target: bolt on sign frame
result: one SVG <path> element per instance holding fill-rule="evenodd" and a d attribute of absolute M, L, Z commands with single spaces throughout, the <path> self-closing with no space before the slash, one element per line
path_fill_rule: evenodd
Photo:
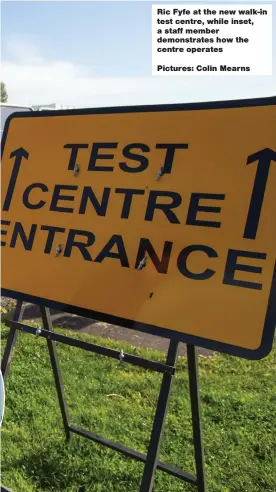
<path fill-rule="evenodd" d="M 24 301 L 29 301 L 41 306 L 44 329 L 39 332 L 15 319 L 7 324 L 11 329 L 3 361 L 3 376 L 6 372 L 17 330 L 47 337 L 63 417 L 67 416 L 53 342 L 77 344 L 50 331 L 46 308 L 51 307 L 169 338 L 170 344 L 165 367 L 128 356 L 122 360 L 164 373 L 151 442 L 146 460 L 141 492 L 152 490 L 159 447 L 179 341 L 187 343 L 191 387 L 198 393 L 194 345 L 250 359 L 260 359 L 271 351 L 275 326 L 276 271 L 275 262 L 276 226 L 275 188 L 276 168 L 276 97 L 249 100 L 154 106 L 30 113 L 16 113 L 7 121 L 2 142 L 2 219 L 3 294 Z M 203 462 L 198 399 L 191 395 L 197 461 Z M 68 424 L 67 417 L 64 421 L 66 430 L 92 438 L 90 434 Z M 119 354 L 89 345 L 89 350 L 115 358 Z M 202 491 L 205 486 L 203 464 L 195 482 Z M 98 442 L 108 443 L 98 436 Z"/>

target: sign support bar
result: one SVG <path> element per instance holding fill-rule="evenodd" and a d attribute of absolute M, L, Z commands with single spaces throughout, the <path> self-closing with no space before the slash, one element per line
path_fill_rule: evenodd
<path fill-rule="evenodd" d="M 77 434 L 104 445 L 118 452 L 145 463 L 144 471 L 140 488 L 140 492 L 152 492 L 153 488 L 156 469 L 163 471 L 197 487 L 197 492 L 206 492 L 206 486 L 204 470 L 204 459 L 202 435 L 198 379 L 197 356 L 195 346 L 187 345 L 188 366 L 193 427 L 194 445 L 197 476 L 194 476 L 168 464 L 158 461 L 159 451 L 168 408 L 172 383 L 178 354 L 179 342 L 171 340 L 169 346 L 165 364 L 152 361 L 135 356 L 82 341 L 53 332 L 49 309 L 44 306 L 40 307 L 43 327 L 38 329 L 22 323 L 24 304 L 18 300 L 13 321 L 6 320 L 6 325 L 10 327 L 8 338 L 2 362 L 2 370 L 3 378 L 7 377 L 9 367 L 18 331 L 46 338 L 64 427 L 66 438 L 68 442 L 72 433 Z M 118 359 L 125 362 L 158 372 L 163 373 L 163 376 L 148 450 L 147 454 L 140 453 L 121 444 L 112 441 L 80 428 L 70 423 L 66 400 L 56 349 L 56 341 L 102 355 Z M 6 490 L 2 485 L 0 490 Z"/>
<path fill-rule="evenodd" d="M 164 427 L 169 401 L 172 382 L 172 374 L 164 374 L 157 404 L 156 411 L 148 452 L 141 485 L 140 492 L 152 492 L 153 488 L 155 472 L 157 464 L 160 446 Z M 175 341 L 170 341 L 166 362 L 168 364 L 175 366 L 177 359 L 179 343 Z"/>
<path fill-rule="evenodd" d="M 63 423 L 67 440 L 70 440 L 69 420 L 69 416 L 67 408 L 66 399 L 62 380 L 56 348 L 56 342 L 50 339 L 47 339 L 47 343 L 53 372 L 54 376 L 57 393 L 62 416 Z M 52 324 L 49 309 L 41 306 L 40 310 L 43 324 L 45 330 L 50 332 L 52 328 Z"/>
<path fill-rule="evenodd" d="M 200 405 L 200 400 L 198 372 L 198 361 L 196 347 L 193 345 L 187 345 L 187 351 L 188 369 L 189 379 L 190 393 L 192 416 L 193 432 L 195 456 L 196 468 L 198 487 L 198 492 L 206 492 L 206 484 L 204 464 L 204 454 L 202 433 L 202 429 Z"/>

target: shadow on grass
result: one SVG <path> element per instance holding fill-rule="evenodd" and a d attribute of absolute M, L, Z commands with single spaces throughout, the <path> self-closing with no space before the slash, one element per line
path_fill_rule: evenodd
<path fill-rule="evenodd" d="M 139 477 L 143 465 L 112 451 L 90 442 L 85 442 L 80 438 L 75 435 L 69 443 L 61 442 L 50 442 L 42 447 L 44 448 L 32 453 L 27 451 L 23 459 L 12 461 L 8 466 L 3 464 L 2 469 L 3 482 L 5 482 L 5 472 L 13 472 L 22 470 L 24 474 L 24 478 L 33 486 L 32 490 L 51 491 L 100 492 L 120 490 L 127 483 L 132 488 L 127 490 L 136 490 Z"/>

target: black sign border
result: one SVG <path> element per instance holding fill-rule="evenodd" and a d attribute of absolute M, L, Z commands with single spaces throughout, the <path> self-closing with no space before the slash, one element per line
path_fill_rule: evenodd
<path fill-rule="evenodd" d="M 260 346 L 256 349 L 252 350 L 192 335 L 181 333 L 176 331 L 115 316 L 62 303 L 39 297 L 29 295 L 21 292 L 5 289 L 1 289 L 1 295 L 74 314 L 85 317 L 95 319 L 127 328 L 193 345 L 199 346 L 207 349 L 251 360 L 258 360 L 267 356 L 271 351 L 273 342 L 276 323 L 276 260 L 274 270 L 268 302 L 262 338 Z M 154 105 L 129 106 L 123 107 L 106 107 L 87 109 L 53 110 L 18 112 L 12 113 L 6 120 L 1 143 L 1 161 L 3 155 L 10 122 L 15 118 L 28 118 L 53 117 L 75 115 L 132 113 L 149 112 L 187 111 L 194 110 L 209 110 L 251 107 L 276 105 L 276 96 L 271 97 L 236 100 L 217 101 L 196 103 Z"/>

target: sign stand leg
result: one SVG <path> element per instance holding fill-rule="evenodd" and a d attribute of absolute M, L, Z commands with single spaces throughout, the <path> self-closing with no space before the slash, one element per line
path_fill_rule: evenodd
<path fill-rule="evenodd" d="M 52 330 L 52 326 L 49 308 L 40 307 L 43 327 L 38 328 L 22 323 L 23 311 L 23 303 L 18 301 L 13 321 L 7 320 L 6 325 L 10 327 L 10 331 L 2 363 L 3 375 L 7 376 L 13 348 L 15 343 L 17 330 L 46 339 L 48 347 L 62 418 L 66 436 L 68 441 L 72 432 L 99 443 L 132 458 L 145 463 L 144 471 L 139 492 L 152 492 L 153 488 L 156 469 L 159 469 L 171 475 L 181 479 L 195 486 L 199 492 L 206 492 L 206 487 L 204 471 L 204 459 L 202 439 L 201 421 L 199 401 L 198 372 L 196 350 L 193 345 L 187 345 L 188 368 L 189 374 L 195 456 L 197 476 L 192 475 L 168 464 L 158 461 L 159 453 L 169 401 L 173 377 L 175 373 L 179 342 L 174 340 L 170 341 L 166 359 L 166 363 L 160 363 L 128 354 L 124 354 L 120 351 L 104 347 L 59 334 Z M 70 424 L 66 401 L 56 349 L 56 342 L 62 343 L 105 356 L 121 360 L 125 362 L 158 372 L 163 374 L 147 455 L 140 453 L 119 443 L 112 441 L 74 425 Z"/>
<path fill-rule="evenodd" d="M 17 339 L 18 331 L 15 327 L 11 327 L 9 331 L 7 341 L 4 352 L 1 364 L 1 370 L 4 381 L 5 382 L 8 375 L 9 370 L 15 344 Z M 25 308 L 23 301 L 18 300 L 16 304 L 15 313 L 14 311 L 13 321 L 20 322 L 22 321 L 23 316 Z M 1 484 L 1 492 L 12 492 L 12 491 Z"/>
<path fill-rule="evenodd" d="M 60 407 L 62 416 L 63 423 L 67 441 L 71 440 L 70 439 L 70 424 L 68 411 L 67 407 L 65 394 L 60 370 L 58 358 L 56 350 L 56 342 L 50 339 L 47 339 L 47 343 L 54 377 Z M 50 332 L 52 329 L 52 325 L 49 308 L 42 306 L 40 309 L 43 325 L 44 329 Z"/>
<path fill-rule="evenodd" d="M 15 327 L 11 327 L 8 336 L 1 364 L 1 372 L 5 383 L 6 378 L 8 374 L 11 361 L 15 344 L 17 339 L 18 331 Z M 16 304 L 15 313 L 14 311 L 13 321 L 21 322 L 24 314 L 25 307 L 23 302 L 18 300 Z"/>
<path fill-rule="evenodd" d="M 150 441 L 140 489 L 140 492 L 152 492 L 153 489 L 155 473 L 157 465 L 160 446 L 164 427 L 167 411 L 172 383 L 173 375 L 169 373 L 164 373 L 158 400 Z M 171 339 L 167 355 L 166 364 L 173 366 L 176 364 L 179 343 Z"/>
<path fill-rule="evenodd" d="M 206 485 L 204 465 L 204 456 L 202 432 L 202 427 L 200 407 L 200 399 L 198 377 L 198 369 L 197 350 L 195 346 L 187 344 L 187 353 L 188 367 L 190 391 L 191 406 L 192 412 L 193 435 L 195 455 L 196 469 L 198 492 L 206 492 Z"/>

